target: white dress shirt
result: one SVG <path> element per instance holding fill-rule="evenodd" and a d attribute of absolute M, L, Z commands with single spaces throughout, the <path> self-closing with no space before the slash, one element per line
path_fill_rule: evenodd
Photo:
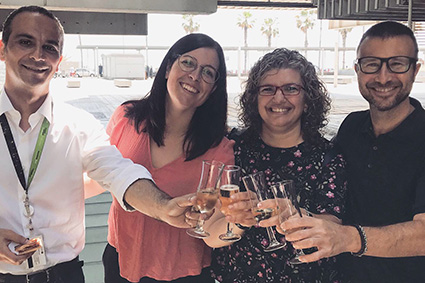
<path fill-rule="evenodd" d="M 91 114 L 67 104 L 56 101 L 50 93 L 41 107 L 29 117 L 30 128 L 25 132 L 19 127 L 20 113 L 14 109 L 4 89 L 0 95 L 0 115 L 5 113 L 15 141 L 27 182 L 33 153 L 43 119 L 46 117 L 50 123 L 48 134 L 34 178 L 28 190 L 29 200 L 34 209 L 34 214 L 32 218 L 34 231 L 31 235 L 27 227 L 28 218 L 24 216 L 24 206 L 25 192 L 19 181 L 11 159 L 3 133 L 0 134 L 0 229 L 9 229 L 25 237 L 43 235 L 47 260 L 47 265 L 39 268 L 26 269 L 24 264 L 17 266 L 0 261 L 0 273 L 9 273 L 17 275 L 26 274 L 74 259 L 82 251 L 85 242 L 84 199 L 83 172 L 87 172 L 88 176 L 97 181 L 105 188 L 111 191 L 124 208 L 123 197 L 125 190 L 136 180 L 142 178 L 151 179 L 150 173 L 142 166 L 133 164 L 129 159 L 124 159 L 116 147 L 109 144 L 109 138 L 100 122 L 94 118 Z"/>

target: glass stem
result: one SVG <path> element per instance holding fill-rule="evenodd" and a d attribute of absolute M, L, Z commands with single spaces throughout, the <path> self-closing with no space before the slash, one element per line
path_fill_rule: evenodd
<path fill-rule="evenodd" d="M 266 227 L 266 229 L 269 239 L 271 242 L 272 243 L 276 243 L 278 242 L 275 236 L 274 232 L 271 227 Z"/>

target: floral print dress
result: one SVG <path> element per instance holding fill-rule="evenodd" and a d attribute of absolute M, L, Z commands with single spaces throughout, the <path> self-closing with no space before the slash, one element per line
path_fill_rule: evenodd
<path fill-rule="evenodd" d="M 266 180 L 268 187 L 284 179 L 294 179 L 300 206 L 314 213 L 329 213 L 339 217 L 344 209 L 344 199 L 346 192 L 345 163 L 341 155 L 335 153 L 330 156 L 332 151 L 330 142 L 324 139 L 321 145 L 315 146 L 308 146 L 305 142 L 291 148 L 277 148 L 271 147 L 264 143 L 258 134 L 248 134 L 247 130 L 239 136 L 233 135 L 234 130 L 230 136 L 236 140 L 235 149 L 235 163 L 242 167 L 243 176 L 261 171 L 265 173 Z M 242 283 L 253 282 L 257 283 L 266 282 L 340 282 L 340 276 L 335 269 L 336 258 L 323 259 L 317 262 L 306 264 L 292 265 L 287 261 L 295 256 L 295 251 L 289 242 L 285 248 L 271 252 L 264 252 L 263 248 L 270 244 L 265 228 L 253 227 L 245 232 L 241 240 L 231 245 L 213 250 L 212 260 L 212 275 L 217 281 L 226 283 L 235 282 Z M 284 236 L 280 234 L 273 228 L 278 240 L 284 241 Z M 272 191 L 268 188 L 269 197 L 272 197 Z M 309 253 L 308 249 L 303 251 Z"/>

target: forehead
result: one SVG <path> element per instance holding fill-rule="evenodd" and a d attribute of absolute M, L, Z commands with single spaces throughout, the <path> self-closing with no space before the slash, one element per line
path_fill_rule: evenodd
<path fill-rule="evenodd" d="M 285 84 L 294 83 L 301 84 L 301 76 L 299 72 L 293 69 L 287 68 L 283 69 L 274 69 L 267 71 L 264 75 L 261 80 L 261 84 L 272 84 L 281 85 Z"/>
<path fill-rule="evenodd" d="M 60 30 L 56 21 L 42 14 L 33 12 L 23 12 L 17 15 L 16 15 L 11 24 L 11 37 L 22 35 L 29 35 L 35 38 L 42 38 L 46 40 L 56 41 L 62 44 L 63 36 Z"/>
<path fill-rule="evenodd" d="M 372 56 L 385 58 L 395 56 L 403 56 L 416 57 L 414 43 L 410 37 L 406 35 L 396 36 L 387 38 L 371 37 L 366 38 L 359 47 L 358 52 L 358 58 L 369 56 Z"/>
<path fill-rule="evenodd" d="M 219 60 L 218 55 L 215 49 L 211 48 L 202 47 L 202 48 L 195 49 L 182 55 L 189 55 L 195 58 L 198 62 L 198 64 L 203 65 L 208 65 L 212 66 L 216 69 L 220 68 L 219 67 Z"/>

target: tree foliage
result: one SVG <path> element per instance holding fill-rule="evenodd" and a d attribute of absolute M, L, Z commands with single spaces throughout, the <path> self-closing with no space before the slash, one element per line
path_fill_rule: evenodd
<path fill-rule="evenodd" d="M 182 24 L 182 26 L 187 34 L 193 33 L 199 31 L 200 25 L 199 23 L 195 22 L 193 18 L 195 16 L 188 14 L 182 16 L 184 21 Z"/>
<path fill-rule="evenodd" d="M 261 28 L 261 32 L 267 37 L 268 43 L 268 47 L 271 47 L 271 39 L 279 34 L 279 30 L 275 27 L 277 24 L 277 19 L 268 18 L 266 19 L 265 19 L 263 24 Z"/>

